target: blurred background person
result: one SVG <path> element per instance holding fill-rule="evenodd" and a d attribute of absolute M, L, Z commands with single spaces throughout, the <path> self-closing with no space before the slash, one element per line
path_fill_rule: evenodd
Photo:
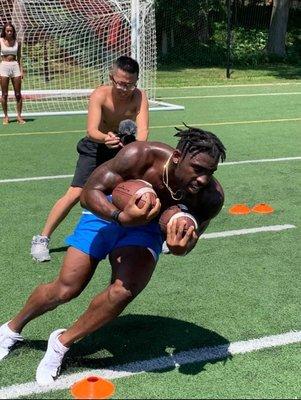
<path fill-rule="evenodd" d="M 8 94 L 9 80 L 11 79 L 14 91 L 16 101 L 17 117 L 17 122 L 21 124 L 25 124 L 25 120 L 22 117 L 22 105 L 21 84 L 23 76 L 23 71 L 21 59 L 21 43 L 17 40 L 15 27 L 10 23 L 8 22 L 4 24 L 1 33 L 0 41 L 1 61 L 0 66 L 1 88 L 1 102 L 4 114 L 3 121 L 3 125 L 7 125 L 9 123 L 8 112 Z"/>

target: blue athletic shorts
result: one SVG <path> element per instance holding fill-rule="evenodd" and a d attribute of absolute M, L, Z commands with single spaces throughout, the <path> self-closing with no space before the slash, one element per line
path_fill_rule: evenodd
<path fill-rule="evenodd" d="M 65 239 L 66 244 L 75 248 L 89 255 L 98 260 L 105 259 L 114 249 L 129 246 L 139 246 L 148 248 L 153 255 L 156 261 L 161 253 L 163 241 L 163 237 L 158 222 L 150 222 L 149 224 L 137 227 L 123 227 L 114 222 L 108 221 L 100 218 L 88 211 L 84 210 L 80 219 L 73 233 Z"/>

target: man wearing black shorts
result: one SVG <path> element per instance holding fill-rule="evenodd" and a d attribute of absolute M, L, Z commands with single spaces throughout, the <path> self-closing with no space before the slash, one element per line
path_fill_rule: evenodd
<path fill-rule="evenodd" d="M 145 92 L 137 88 L 137 84 L 139 73 L 139 64 L 131 58 L 126 56 L 121 56 L 115 62 L 110 75 L 111 85 L 103 85 L 95 89 L 89 100 L 87 130 L 87 136 L 79 141 L 77 148 L 79 156 L 73 180 L 68 190 L 54 205 L 40 234 L 33 236 L 31 247 L 31 255 L 34 260 L 41 262 L 50 260 L 49 247 L 49 241 L 52 234 L 57 227 L 79 200 L 84 184 L 94 169 L 104 162 L 114 157 L 125 144 L 117 133 L 121 122 L 125 120 L 135 121 L 137 129 L 136 136 L 137 141 L 146 141 L 148 136 L 148 101 Z"/>

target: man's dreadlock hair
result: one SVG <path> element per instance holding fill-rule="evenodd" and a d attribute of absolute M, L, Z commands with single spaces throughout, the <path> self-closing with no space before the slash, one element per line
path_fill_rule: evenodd
<path fill-rule="evenodd" d="M 174 128 L 178 131 L 174 136 L 180 138 L 177 147 L 182 153 L 184 158 L 187 153 L 189 153 L 193 156 L 199 153 L 206 153 L 215 159 L 223 162 L 226 158 L 226 149 L 223 144 L 217 136 L 213 133 L 189 126 L 183 123 L 187 129 L 186 130 L 182 130 L 178 128 Z"/>

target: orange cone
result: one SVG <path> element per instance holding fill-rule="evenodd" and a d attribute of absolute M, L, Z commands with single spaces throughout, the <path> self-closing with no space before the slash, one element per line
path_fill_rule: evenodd
<path fill-rule="evenodd" d="M 233 206 L 229 208 L 229 213 L 233 215 L 242 215 L 249 214 L 251 210 L 250 209 L 246 204 L 234 204 Z"/>
<path fill-rule="evenodd" d="M 115 391 L 115 387 L 113 383 L 98 376 L 90 376 L 90 377 L 80 380 L 76 382 L 71 386 L 70 391 L 72 395 L 75 399 L 108 399 L 113 395 Z"/>
<path fill-rule="evenodd" d="M 257 203 L 251 210 L 252 212 L 265 214 L 274 212 L 274 210 L 269 204 L 265 203 Z"/>

